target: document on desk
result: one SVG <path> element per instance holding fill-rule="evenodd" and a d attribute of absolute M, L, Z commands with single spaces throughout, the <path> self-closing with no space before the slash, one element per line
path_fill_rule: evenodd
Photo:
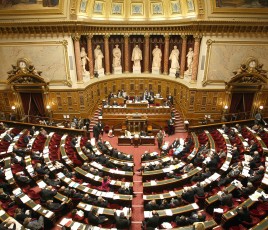
<path fill-rule="evenodd" d="M 21 201 L 24 203 L 25 203 L 31 200 L 30 197 L 26 196 L 28 195 L 23 195 L 25 196 L 21 197 Z"/>
<path fill-rule="evenodd" d="M 91 211 L 92 207 L 92 205 L 86 205 L 84 209 L 87 211 Z"/>
<path fill-rule="evenodd" d="M 151 180 L 151 185 L 157 185 L 157 182 L 155 180 Z"/>
<path fill-rule="evenodd" d="M 144 211 L 144 217 L 147 218 L 151 218 L 152 216 L 152 211 Z"/>
<path fill-rule="evenodd" d="M 199 209 L 199 206 L 195 203 L 193 203 L 192 206 L 194 209 Z"/>
<path fill-rule="evenodd" d="M 98 214 L 103 214 L 104 208 L 98 208 Z"/>
<path fill-rule="evenodd" d="M 32 208 L 35 212 L 36 211 L 40 208 L 42 207 L 40 206 L 42 205 L 38 204 L 36 205 Z"/>
<path fill-rule="evenodd" d="M 170 209 L 166 209 L 165 212 L 167 216 L 172 216 L 173 214 L 172 210 Z"/>

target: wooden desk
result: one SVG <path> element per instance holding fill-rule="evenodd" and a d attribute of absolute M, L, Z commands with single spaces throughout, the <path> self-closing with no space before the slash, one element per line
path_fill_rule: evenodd
<path fill-rule="evenodd" d="M 268 217 L 267 217 L 264 219 L 256 225 L 255 226 L 250 229 L 252 230 L 263 230 L 267 229 L 268 223 Z"/>
<path fill-rule="evenodd" d="M 216 222 L 212 219 L 210 220 L 206 220 L 208 221 L 203 222 L 205 226 L 205 229 L 211 229 L 218 225 L 217 222 Z M 193 229 L 193 225 L 189 225 L 189 226 L 180 227 L 176 228 L 173 228 L 173 230 L 191 230 Z"/>
<path fill-rule="evenodd" d="M 131 138 L 123 136 L 119 136 L 118 139 L 118 145 L 132 145 L 132 136 Z"/>
<path fill-rule="evenodd" d="M 140 102 L 135 102 L 135 103 L 127 101 L 126 103 L 126 107 L 129 108 L 148 108 L 148 101 Z"/>
<path fill-rule="evenodd" d="M 155 145 L 155 137 L 153 136 L 147 136 L 145 137 L 140 137 L 141 143 L 141 145 Z"/>

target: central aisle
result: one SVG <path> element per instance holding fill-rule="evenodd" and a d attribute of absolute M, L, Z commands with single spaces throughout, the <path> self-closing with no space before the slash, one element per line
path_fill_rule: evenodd
<path fill-rule="evenodd" d="M 141 159 L 142 153 L 143 155 L 145 151 L 161 153 L 157 147 L 157 143 L 155 146 L 140 146 L 137 148 L 132 147 L 134 146 L 118 146 L 117 143 L 118 140 L 117 137 L 110 138 L 106 136 L 108 135 L 104 133 L 103 140 L 108 141 L 109 141 L 112 146 L 116 148 L 120 151 L 129 154 L 133 155 L 134 167 L 133 185 L 133 189 L 135 196 L 132 201 L 132 206 L 131 229 L 134 230 L 140 230 L 142 222 L 144 219 L 143 189 L 142 178 L 141 173 L 137 172 L 137 171 L 141 166 Z M 175 133 L 174 135 L 165 137 L 165 141 L 167 141 L 171 144 L 175 139 L 176 138 L 186 138 L 188 134 L 186 133 Z"/>

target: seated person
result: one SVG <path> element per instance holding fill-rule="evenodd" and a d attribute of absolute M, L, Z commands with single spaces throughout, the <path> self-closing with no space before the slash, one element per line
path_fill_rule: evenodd
<path fill-rule="evenodd" d="M 125 137 L 131 138 L 131 132 L 127 130 L 125 130 Z"/>
<path fill-rule="evenodd" d="M 159 210 L 159 205 L 157 204 L 155 199 L 152 200 L 145 205 L 145 210 L 150 211 L 155 210 Z"/>
<path fill-rule="evenodd" d="M 63 210 L 65 203 L 64 201 L 61 205 L 61 203 L 53 202 L 53 200 L 47 200 L 46 203 L 47 208 L 52 211 L 56 211 Z"/>
<path fill-rule="evenodd" d="M 17 172 L 15 175 L 15 179 L 19 182 L 26 184 L 30 184 L 32 181 L 29 177 L 24 174 L 24 172 Z"/>
<path fill-rule="evenodd" d="M 52 179 L 48 176 L 50 175 L 45 175 L 44 178 L 44 182 L 48 184 L 49 185 L 53 186 L 54 187 L 60 187 L 61 183 L 62 182 L 58 179 Z"/>
<path fill-rule="evenodd" d="M 108 201 L 103 198 L 104 197 L 99 196 L 95 202 L 94 203 L 95 206 L 101 207 L 105 207 L 105 209 L 108 205 Z"/>
<path fill-rule="evenodd" d="M 103 223 L 109 219 L 104 216 L 99 216 L 98 211 L 96 208 L 93 208 L 88 214 L 88 222 L 91 224 L 95 226 L 99 226 L 98 225 Z"/>
<path fill-rule="evenodd" d="M 40 197 L 41 202 L 45 202 L 49 200 L 52 200 L 57 193 L 57 190 L 55 190 L 51 187 L 53 186 L 48 186 L 42 189 L 41 190 L 40 195 L 41 199 Z M 64 192 L 63 194 L 65 195 Z"/>
<path fill-rule="evenodd" d="M 48 173 L 50 172 L 47 166 L 42 166 L 41 163 L 37 163 L 35 166 L 35 171 L 40 175 L 50 174 Z"/>
<path fill-rule="evenodd" d="M 116 228 L 119 229 L 129 229 L 130 223 L 129 217 L 125 217 L 124 212 L 121 212 L 119 216 L 117 214 L 115 209 L 114 211 L 114 215 L 116 224 Z"/>
<path fill-rule="evenodd" d="M 160 220 L 159 215 L 154 209 L 152 212 L 152 217 L 149 218 L 143 222 L 143 224 L 146 228 L 147 229 L 154 229 L 158 228 L 159 224 L 160 224 Z"/>
<path fill-rule="evenodd" d="M 13 221 L 11 217 L 9 217 L 0 224 L 0 229 L 3 230 L 15 230 L 16 228 L 16 223 L 14 219 Z"/>
<path fill-rule="evenodd" d="M 41 215 L 38 219 L 26 218 L 23 223 L 23 226 L 28 229 L 35 230 L 39 230 L 44 229 L 44 217 L 42 216 Z"/>
<path fill-rule="evenodd" d="M 182 194 L 182 199 L 188 203 L 194 203 L 195 201 L 194 196 L 195 194 L 192 188 L 193 187 L 184 187 Z"/>

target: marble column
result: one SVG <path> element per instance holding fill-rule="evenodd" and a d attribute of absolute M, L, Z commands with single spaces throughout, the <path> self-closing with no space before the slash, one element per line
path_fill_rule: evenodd
<path fill-rule="evenodd" d="M 145 37 L 145 43 L 144 50 L 145 48 L 144 57 L 144 71 L 145 73 L 149 73 L 149 68 L 150 70 L 149 63 L 149 43 L 150 35 L 146 34 Z"/>
<path fill-rule="evenodd" d="M 124 35 L 124 59 L 123 58 L 124 62 L 124 66 L 125 70 L 124 71 L 125 73 L 129 73 L 130 72 L 129 65 L 129 57 L 130 59 L 129 50 L 129 35 Z"/>
<path fill-rule="evenodd" d="M 164 75 L 168 75 L 168 74 L 169 68 L 168 70 L 169 62 L 169 39 L 170 41 L 169 37 L 170 39 L 169 35 L 165 35 L 165 40 L 164 55 L 164 66 L 163 73 Z"/>
<path fill-rule="evenodd" d="M 82 82 L 83 81 L 82 70 L 81 56 L 80 51 L 80 35 L 76 34 L 73 36 L 72 36 L 74 43 L 75 60 L 76 64 L 77 81 L 80 82 Z"/>
<path fill-rule="evenodd" d="M 181 36 L 182 38 L 182 47 L 181 56 L 180 71 L 180 78 L 184 78 L 184 75 L 186 63 L 186 57 L 187 41 L 187 36 L 183 35 Z"/>
<path fill-rule="evenodd" d="M 110 62 L 109 47 L 109 37 L 110 37 L 109 35 L 105 35 L 104 40 L 104 45 L 105 55 L 104 53 L 105 59 L 105 72 L 108 76 L 110 73 Z"/>
<path fill-rule="evenodd" d="M 194 45 L 194 51 L 193 62 L 192 73 L 191 82 L 194 83 L 195 83 L 197 79 L 198 67 L 199 62 L 200 46 L 201 37 L 200 35 L 196 35 L 195 37 L 194 35 L 195 40 Z"/>
<path fill-rule="evenodd" d="M 87 36 L 87 53 L 89 60 L 89 66 L 90 78 L 94 78 L 94 69 L 93 60 L 94 60 L 93 56 L 92 41 L 93 36 L 92 35 L 88 35 L 90 36 Z"/>

